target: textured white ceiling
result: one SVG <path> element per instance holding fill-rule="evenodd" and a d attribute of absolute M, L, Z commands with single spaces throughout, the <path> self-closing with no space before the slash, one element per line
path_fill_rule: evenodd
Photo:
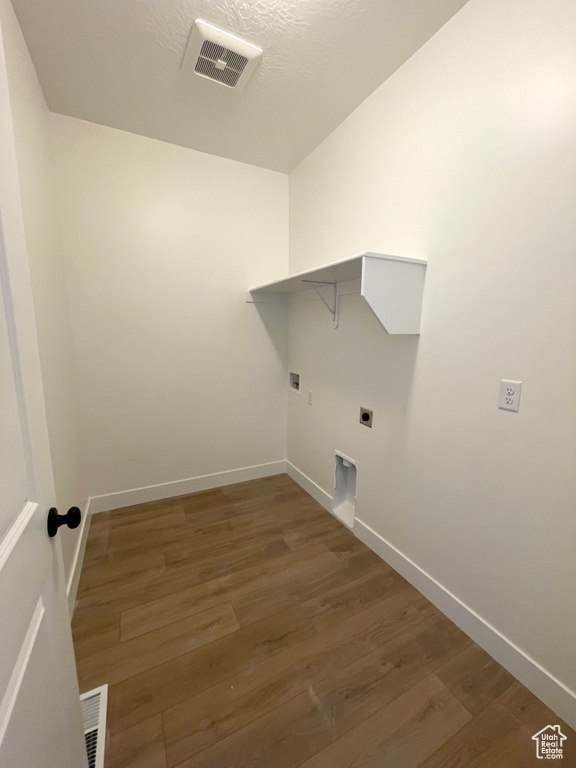
<path fill-rule="evenodd" d="M 287 173 L 312 151 L 332 130 L 465 4 L 466 0 L 222 0 L 213 3 L 208 0 L 12 0 L 49 105 L 53 111 Z M 181 70 L 181 63 L 194 19 L 201 18 L 264 49 L 260 65 L 241 94 Z"/>

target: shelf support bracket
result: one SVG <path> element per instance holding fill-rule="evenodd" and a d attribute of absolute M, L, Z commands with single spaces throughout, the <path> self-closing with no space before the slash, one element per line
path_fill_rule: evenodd
<path fill-rule="evenodd" d="M 333 282 L 309 280 L 303 279 L 302 282 L 310 284 L 329 311 L 332 316 L 332 318 L 334 325 L 334 329 L 338 327 L 338 313 L 339 305 L 337 287 L 337 283 Z M 331 285 L 333 288 L 333 303 L 332 307 L 321 293 L 319 289 L 318 285 L 323 286 Z"/>

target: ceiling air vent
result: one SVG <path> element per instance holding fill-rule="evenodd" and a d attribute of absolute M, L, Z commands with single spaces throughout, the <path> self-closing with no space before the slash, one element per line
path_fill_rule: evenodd
<path fill-rule="evenodd" d="M 239 90 L 244 86 L 254 70 L 262 54 L 261 49 L 213 26 L 198 19 L 194 23 L 183 62 L 183 69 L 192 69 L 196 74 L 231 88 Z"/>

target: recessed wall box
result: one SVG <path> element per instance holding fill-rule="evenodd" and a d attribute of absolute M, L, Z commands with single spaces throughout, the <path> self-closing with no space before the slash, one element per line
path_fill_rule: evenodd
<path fill-rule="evenodd" d="M 335 456 L 335 466 L 334 489 L 332 507 L 332 511 L 335 516 L 348 527 L 352 529 L 354 524 L 356 504 L 357 500 L 356 494 L 357 478 L 357 462 L 344 454 L 336 451 Z"/>

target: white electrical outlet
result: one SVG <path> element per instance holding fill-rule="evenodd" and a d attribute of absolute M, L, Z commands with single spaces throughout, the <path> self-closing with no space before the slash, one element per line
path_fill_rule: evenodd
<path fill-rule="evenodd" d="M 309 405 L 313 405 L 313 392 L 312 390 L 308 390 L 307 393 L 307 401 Z"/>
<path fill-rule="evenodd" d="M 498 405 L 500 409 L 518 412 L 519 408 L 522 385 L 522 382 L 509 380 L 501 380 L 500 385 L 500 389 Z"/>

